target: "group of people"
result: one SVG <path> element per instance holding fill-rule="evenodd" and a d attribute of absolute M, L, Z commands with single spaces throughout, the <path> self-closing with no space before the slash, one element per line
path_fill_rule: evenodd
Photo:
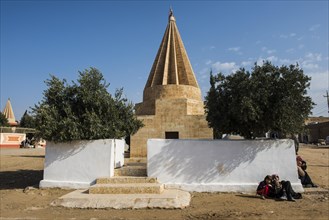
<path fill-rule="evenodd" d="M 285 200 L 295 202 L 295 199 L 301 199 L 302 197 L 301 193 L 296 193 L 293 189 L 291 185 L 290 181 L 280 180 L 279 176 L 276 174 L 272 174 L 274 175 L 267 175 L 264 179 L 264 180 L 260 182 L 257 188 L 257 194 L 261 196 L 262 199 L 270 198 L 277 199 L 282 201 Z"/>
<path fill-rule="evenodd" d="M 295 201 L 295 199 L 301 199 L 302 195 L 299 193 L 294 192 L 294 191 L 291 185 L 290 181 L 282 180 L 280 180 L 278 175 L 276 174 L 272 174 L 274 175 L 267 175 L 259 184 L 256 191 L 258 195 L 260 195 L 262 199 L 271 198 L 280 200 Z M 299 156 L 297 156 L 296 159 L 298 176 L 301 181 L 301 184 L 305 187 L 318 187 L 312 181 L 310 177 L 306 171 L 307 167 L 306 161 L 305 161 Z"/>

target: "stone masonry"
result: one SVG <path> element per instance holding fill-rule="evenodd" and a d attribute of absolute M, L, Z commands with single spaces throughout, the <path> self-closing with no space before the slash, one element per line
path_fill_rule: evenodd
<path fill-rule="evenodd" d="M 135 108 L 138 119 L 143 120 L 144 126 L 136 134 L 131 137 L 130 157 L 135 158 L 147 157 L 147 139 L 154 138 L 205 139 L 213 139 L 213 130 L 209 128 L 204 113 L 204 104 L 202 100 L 201 91 L 196 80 L 194 73 L 178 30 L 176 24 L 172 11 L 170 11 L 169 19 L 167 27 L 157 54 L 144 89 L 143 96 L 143 102 L 136 104 Z"/>

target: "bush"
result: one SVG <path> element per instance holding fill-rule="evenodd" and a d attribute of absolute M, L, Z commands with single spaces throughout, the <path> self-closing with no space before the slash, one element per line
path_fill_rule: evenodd
<path fill-rule="evenodd" d="M 76 83 L 72 81 L 73 85 L 68 85 L 65 79 L 61 80 L 53 76 L 45 82 L 48 88 L 44 92 L 44 96 L 42 101 L 32 109 L 36 120 L 37 135 L 49 141 L 59 142 L 63 142 L 75 140 L 89 140 L 113 138 L 124 138 L 137 132 L 143 125 L 141 121 L 137 119 L 134 113 L 134 108 L 133 104 L 122 97 L 123 89 L 117 89 L 113 98 L 106 89 L 110 86 L 106 82 L 101 72 L 94 68 L 91 68 L 79 73 L 79 77 Z"/>
<path fill-rule="evenodd" d="M 0 113 L 0 126 L 5 126 L 3 127 L 10 126 L 8 120 L 5 115 L 1 112 Z"/>

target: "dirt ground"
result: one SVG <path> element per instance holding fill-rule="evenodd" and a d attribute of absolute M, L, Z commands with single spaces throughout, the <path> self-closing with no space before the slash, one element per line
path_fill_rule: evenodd
<path fill-rule="evenodd" d="M 92 209 L 73 209 L 49 206 L 52 201 L 71 191 L 60 189 L 38 189 L 38 184 L 43 176 L 43 164 L 45 151 L 42 149 L 1 149 L 0 174 L 0 196 L 1 208 L 0 219 L 324 219 L 329 220 L 329 147 L 324 148 L 308 145 L 302 145 L 298 153 L 308 162 L 308 171 L 314 182 L 324 189 L 322 192 L 307 192 L 303 193 L 303 199 L 299 200 L 295 203 L 286 201 L 282 202 L 271 200 L 262 200 L 254 195 L 241 194 L 237 193 L 192 193 L 192 199 L 189 207 L 181 210 L 150 209 L 134 210 Z"/>

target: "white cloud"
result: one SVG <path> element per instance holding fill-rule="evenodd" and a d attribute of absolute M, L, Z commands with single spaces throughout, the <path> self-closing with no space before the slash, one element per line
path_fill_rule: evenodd
<path fill-rule="evenodd" d="M 304 59 L 301 59 L 301 67 L 307 69 L 311 70 L 318 69 L 319 67 L 318 61 L 319 62 L 323 61 L 322 54 L 318 53 L 312 53 L 310 52 L 305 55 Z"/>
<path fill-rule="evenodd" d="M 291 60 L 287 59 L 280 59 L 279 62 L 283 64 L 292 64 Z"/>
<path fill-rule="evenodd" d="M 210 67 L 206 67 L 200 70 L 195 72 L 196 74 L 196 75 L 200 88 L 205 85 L 207 85 L 208 87 L 209 81 L 210 72 L 211 68 Z"/>
<path fill-rule="evenodd" d="M 326 101 L 325 97 L 323 97 L 328 89 L 328 85 L 327 83 L 329 79 L 329 72 L 327 69 L 326 71 L 318 72 L 310 72 L 312 73 L 305 72 L 305 74 L 311 77 L 311 83 L 309 92 L 308 90 L 308 95 L 312 97 L 313 102 L 317 104 L 312 111 L 313 114 L 318 116 L 322 115 L 323 116 L 327 116 L 327 110 L 328 110 Z"/>
<path fill-rule="evenodd" d="M 304 44 L 300 44 L 298 47 L 298 49 L 300 49 L 304 48 Z"/>
<path fill-rule="evenodd" d="M 242 61 L 241 64 L 242 67 L 250 66 L 252 63 L 251 61 Z"/>
<path fill-rule="evenodd" d="M 209 65 L 213 62 L 211 60 L 207 60 L 209 61 L 205 61 L 207 62 L 204 64 Z"/>
<path fill-rule="evenodd" d="M 309 31 L 313 31 L 317 30 L 320 26 L 320 24 L 316 24 L 312 26 L 309 28 Z"/>
<path fill-rule="evenodd" d="M 315 69 L 319 68 L 318 64 L 311 63 L 311 62 L 304 61 L 301 63 L 301 67 L 304 69 Z"/>
<path fill-rule="evenodd" d="M 273 63 L 278 61 L 279 60 L 278 57 L 274 56 L 270 56 L 266 58 L 260 57 L 259 57 L 256 63 L 258 64 L 256 65 L 262 66 L 264 61 L 270 61 L 273 65 Z"/>
<path fill-rule="evenodd" d="M 240 51 L 240 47 L 232 47 L 227 49 L 230 51 L 232 51 L 236 52 Z"/>
<path fill-rule="evenodd" d="M 290 33 L 288 34 L 281 34 L 279 37 L 284 39 L 296 37 L 297 36 L 296 33 Z"/>
<path fill-rule="evenodd" d="M 276 52 L 276 50 L 267 50 L 268 55 L 269 54 L 272 54 Z"/>
<path fill-rule="evenodd" d="M 267 60 L 261 57 L 260 56 L 256 62 L 258 66 L 262 66 L 264 61 Z"/>
<path fill-rule="evenodd" d="M 328 89 L 328 83 L 327 85 L 329 78 L 329 72 L 327 69 L 326 71 L 318 72 L 312 72 L 308 73 L 306 72 L 305 74 L 311 77 L 311 86 L 310 86 L 312 90 L 322 90 L 324 91 Z"/>
<path fill-rule="evenodd" d="M 260 49 L 263 51 L 267 53 L 268 54 L 272 54 L 276 52 L 276 50 L 274 49 L 270 49 L 264 46 Z"/>
<path fill-rule="evenodd" d="M 203 68 L 203 69 L 199 71 L 199 75 L 202 81 L 206 78 L 208 78 L 210 73 L 211 68 L 210 67 L 207 67 Z"/>
<path fill-rule="evenodd" d="M 279 61 L 277 60 L 279 59 L 275 56 L 269 56 L 271 57 L 267 57 L 266 60 L 273 62 Z"/>
<path fill-rule="evenodd" d="M 234 71 L 238 69 L 238 66 L 234 63 L 236 62 L 228 62 L 222 63 L 218 61 L 218 62 L 213 63 L 212 66 L 212 67 L 215 72 L 217 71 L 221 71 L 227 73 Z"/>
<path fill-rule="evenodd" d="M 305 57 L 312 61 L 322 61 L 322 54 L 316 53 L 307 53 Z"/>
<path fill-rule="evenodd" d="M 241 48 L 239 47 L 233 47 L 226 49 L 229 51 L 235 52 L 239 55 L 240 55 L 244 54 L 241 52 Z"/>

